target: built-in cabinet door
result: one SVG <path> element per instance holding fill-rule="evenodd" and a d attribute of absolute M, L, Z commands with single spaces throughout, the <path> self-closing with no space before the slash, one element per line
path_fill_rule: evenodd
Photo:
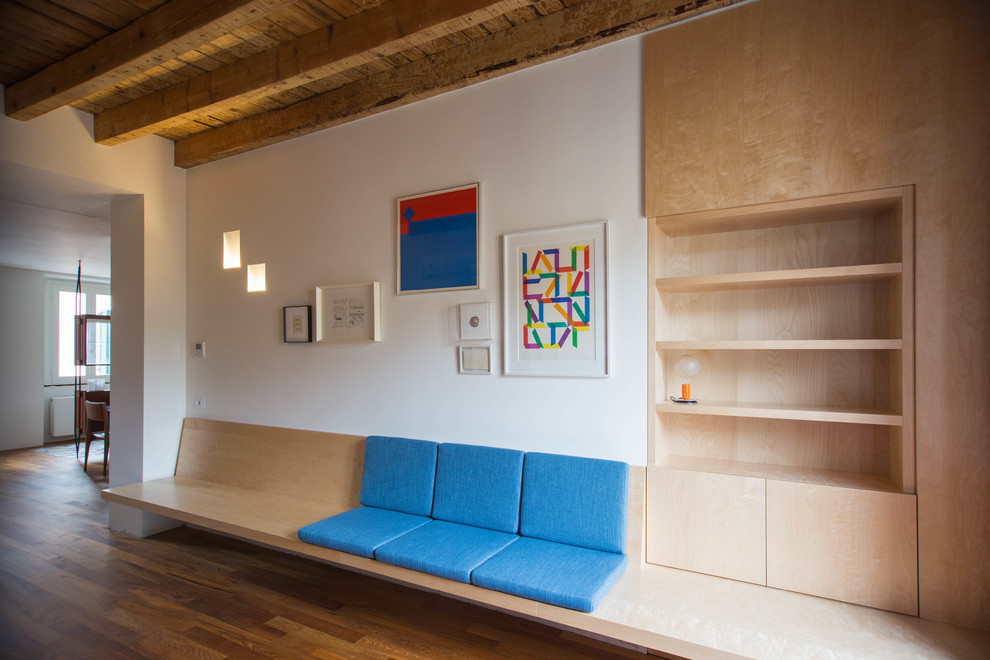
<path fill-rule="evenodd" d="M 834 487 L 824 485 L 767 480 L 766 490 L 767 560 L 767 585 L 912 615 L 918 615 L 917 511 L 915 495 Z"/>
<path fill-rule="evenodd" d="M 647 562 L 766 585 L 766 570 L 765 479 L 653 467 L 648 475 L 647 526 Z"/>

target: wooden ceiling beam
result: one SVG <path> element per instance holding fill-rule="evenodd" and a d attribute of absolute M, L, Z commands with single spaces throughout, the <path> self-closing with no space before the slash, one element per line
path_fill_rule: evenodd
<path fill-rule="evenodd" d="M 168 126 L 176 118 L 189 113 L 206 114 L 299 86 L 401 51 L 412 46 L 442 37 L 503 14 L 508 11 L 532 4 L 532 0 L 392 0 L 272 48 L 96 115 L 94 129 L 96 142 L 107 145 L 115 144 L 156 132 Z"/>
<path fill-rule="evenodd" d="M 575 53 L 738 3 L 744 0 L 631 0 L 620 2 L 612 0 L 587 0 L 543 17 L 355 82 L 284 108 L 254 116 L 176 141 L 174 155 L 176 166 L 189 168 L 341 124 Z"/>
<path fill-rule="evenodd" d="M 5 92 L 6 115 L 22 120 L 27 120 L 100 91 L 261 17 L 284 4 L 289 0 L 172 0 L 127 25 L 24 80 L 11 85 Z"/>

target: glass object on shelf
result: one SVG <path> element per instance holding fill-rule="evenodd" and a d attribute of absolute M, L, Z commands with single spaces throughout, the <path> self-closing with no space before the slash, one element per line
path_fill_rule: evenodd
<path fill-rule="evenodd" d="M 690 381 L 692 377 L 700 373 L 701 365 L 697 357 L 687 352 L 679 358 L 675 364 L 675 370 L 681 377 L 681 397 L 677 398 L 672 396 L 671 400 L 678 403 L 697 403 L 697 399 L 693 399 L 691 395 L 691 386 Z"/>

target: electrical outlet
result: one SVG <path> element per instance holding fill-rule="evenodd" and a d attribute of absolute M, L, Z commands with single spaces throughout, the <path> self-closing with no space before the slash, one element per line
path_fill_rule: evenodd
<path fill-rule="evenodd" d="M 206 401 L 205 397 L 194 397 L 194 407 L 198 409 L 206 409 Z"/>

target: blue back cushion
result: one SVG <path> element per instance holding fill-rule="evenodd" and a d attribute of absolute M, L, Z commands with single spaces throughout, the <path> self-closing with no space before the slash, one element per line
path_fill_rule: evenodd
<path fill-rule="evenodd" d="M 615 553 L 625 553 L 628 509 L 628 465 L 622 462 L 534 452 L 525 454 L 520 527 L 520 535 Z"/>
<path fill-rule="evenodd" d="M 430 517 L 432 508 L 437 457 L 437 443 L 428 441 L 394 437 L 368 436 L 366 443 L 360 501 L 362 505 Z"/>
<path fill-rule="evenodd" d="M 450 443 L 440 444 L 438 452 L 435 497 L 432 518 L 514 534 L 518 532 L 523 462 L 524 452 L 508 449 Z"/>

